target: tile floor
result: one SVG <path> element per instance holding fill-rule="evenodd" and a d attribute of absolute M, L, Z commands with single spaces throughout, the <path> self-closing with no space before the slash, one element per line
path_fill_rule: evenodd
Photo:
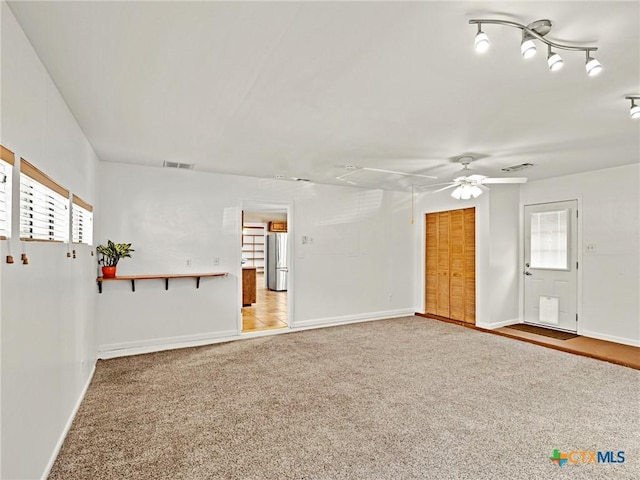
<path fill-rule="evenodd" d="M 265 288 L 264 279 L 264 274 L 257 274 L 257 291 L 256 293 L 257 301 L 249 307 L 242 307 L 243 323 L 242 332 L 250 332 L 287 327 L 287 292 L 277 292 L 271 291 Z"/>

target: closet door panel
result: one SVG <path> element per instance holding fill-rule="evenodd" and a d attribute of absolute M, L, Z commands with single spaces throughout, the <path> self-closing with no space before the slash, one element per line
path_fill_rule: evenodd
<path fill-rule="evenodd" d="M 425 260 L 426 264 L 425 301 L 425 313 L 437 315 L 438 269 L 438 213 L 426 214 L 426 230 L 425 234 L 426 242 L 426 249 Z"/>
<path fill-rule="evenodd" d="M 464 320 L 465 316 L 465 246 L 464 223 L 464 212 L 461 210 L 450 211 L 449 255 L 450 259 L 450 296 L 449 300 L 450 318 L 457 320 Z"/>
<path fill-rule="evenodd" d="M 470 208 L 463 211 L 464 221 L 464 243 L 465 247 L 464 256 L 464 288 L 465 292 L 464 315 L 463 319 L 465 322 L 475 324 L 476 316 L 475 312 L 476 308 L 475 301 L 475 287 L 476 289 L 475 274 L 476 265 L 475 258 L 476 254 L 475 243 L 475 208 Z"/>
<path fill-rule="evenodd" d="M 449 242 L 450 212 L 440 212 L 438 215 L 438 236 L 437 259 L 437 275 L 438 279 L 437 292 L 437 315 L 449 318 L 450 313 L 449 304 L 450 289 L 449 276 L 449 264 L 450 260 L 449 251 Z"/>

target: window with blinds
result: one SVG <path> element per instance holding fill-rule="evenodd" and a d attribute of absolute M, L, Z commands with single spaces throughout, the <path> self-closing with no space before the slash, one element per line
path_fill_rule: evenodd
<path fill-rule="evenodd" d="M 20 240 L 31 240 L 69 242 L 69 191 L 58 184 L 42 172 L 21 157 L 20 168 Z"/>
<path fill-rule="evenodd" d="M 72 195 L 72 242 L 90 245 L 93 245 L 93 207 L 89 204 L 85 202 L 75 195 Z"/>
<path fill-rule="evenodd" d="M 568 270 L 570 254 L 569 249 L 569 240 L 570 216 L 568 208 L 557 211 L 551 211 L 535 213 L 531 214 L 531 248 L 530 268 Z"/>
<path fill-rule="evenodd" d="M 15 158 L 13 152 L 0 145 L 0 239 L 6 239 L 11 237 L 11 209 L 12 187 L 12 172 Z"/>

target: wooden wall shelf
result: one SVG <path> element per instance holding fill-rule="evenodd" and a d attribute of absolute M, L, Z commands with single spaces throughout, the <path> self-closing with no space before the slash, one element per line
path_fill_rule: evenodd
<path fill-rule="evenodd" d="M 199 288 L 201 278 L 214 277 L 226 277 L 229 272 L 220 272 L 216 273 L 183 274 L 167 274 L 145 275 L 138 275 L 118 276 L 111 278 L 106 278 L 101 276 L 96 279 L 97 281 L 99 293 L 102 293 L 102 283 L 106 281 L 131 281 L 132 292 L 135 292 L 135 280 L 151 280 L 158 279 L 165 280 L 165 290 L 168 290 L 169 283 L 169 279 L 192 278 L 196 278 L 196 288 Z"/>

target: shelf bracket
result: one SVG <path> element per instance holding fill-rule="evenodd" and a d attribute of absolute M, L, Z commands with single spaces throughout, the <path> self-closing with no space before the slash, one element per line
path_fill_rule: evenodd
<path fill-rule="evenodd" d="M 165 278 L 165 289 L 167 292 L 169 285 L 169 278 Z"/>
<path fill-rule="evenodd" d="M 199 289 L 200 283 L 200 277 L 196 277 L 196 288 Z"/>
<path fill-rule="evenodd" d="M 133 279 L 131 279 L 132 292 L 135 292 L 135 280 Z"/>
<path fill-rule="evenodd" d="M 97 282 L 99 293 L 100 295 L 102 292 L 102 281 L 98 280 Z"/>

